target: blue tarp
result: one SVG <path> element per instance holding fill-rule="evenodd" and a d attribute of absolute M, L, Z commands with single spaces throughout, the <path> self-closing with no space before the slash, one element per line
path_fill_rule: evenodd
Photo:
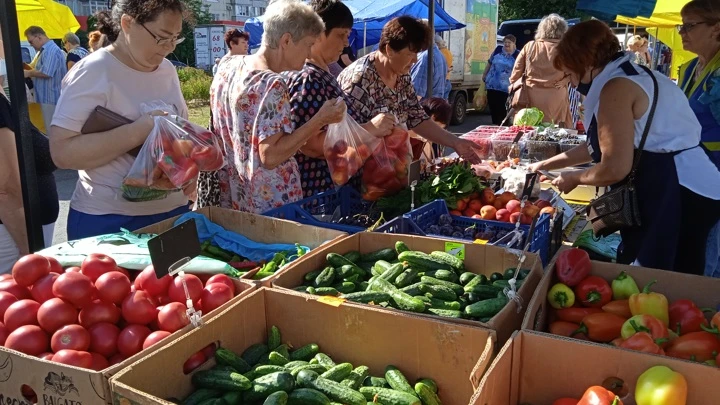
<path fill-rule="evenodd" d="M 576 8 L 593 16 L 602 19 L 610 21 L 614 21 L 617 15 L 636 17 L 651 17 L 656 4 L 656 0 L 578 0 Z"/>
<path fill-rule="evenodd" d="M 371 0 L 346 0 L 342 2 L 352 11 L 354 18 L 354 24 L 350 39 L 351 46 L 356 50 L 364 47 L 364 34 L 367 47 L 379 43 L 383 26 L 394 17 L 405 15 L 409 15 L 419 18 L 428 18 L 428 0 L 387 0 L 383 1 Z M 465 25 L 455 20 L 436 3 L 434 25 L 436 33 L 463 28 Z M 250 47 L 255 48 L 259 46 L 263 31 L 262 24 L 263 16 L 246 20 L 245 29 L 251 36 Z"/>

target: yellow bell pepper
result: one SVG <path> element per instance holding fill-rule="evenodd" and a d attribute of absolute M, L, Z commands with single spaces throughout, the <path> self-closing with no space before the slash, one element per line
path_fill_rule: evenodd
<path fill-rule="evenodd" d="M 665 366 L 656 366 L 650 368 L 640 375 L 637 381 L 635 391 L 635 400 L 638 405 L 686 405 L 687 397 L 687 382 L 684 376 Z"/>
<path fill-rule="evenodd" d="M 657 280 L 654 280 L 645 286 L 642 292 L 630 296 L 629 301 L 630 310 L 633 316 L 638 315 L 650 315 L 663 322 L 663 323 L 667 328 L 669 324 L 669 315 L 667 298 L 663 295 L 655 292 L 650 292 L 650 288 Z"/>

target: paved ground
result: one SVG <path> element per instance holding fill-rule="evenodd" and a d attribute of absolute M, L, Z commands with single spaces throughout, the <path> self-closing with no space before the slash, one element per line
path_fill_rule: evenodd
<path fill-rule="evenodd" d="M 74 190 L 77 179 L 77 172 L 70 170 L 60 170 L 55 173 L 60 202 L 60 214 L 55 228 L 54 239 L 54 244 L 66 241 L 66 222 L 70 199 Z M 490 125 L 490 117 L 487 115 L 470 112 L 467 118 L 463 124 L 456 126 L 452 126 L 448 129 L 454 133 L 465 133 L 475 128 L 480 125 Z"/>

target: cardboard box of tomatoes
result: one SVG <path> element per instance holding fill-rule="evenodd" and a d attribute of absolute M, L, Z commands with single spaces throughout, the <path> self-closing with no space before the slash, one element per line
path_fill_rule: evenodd
<path fill-rule="evenodd" d="M 488 329 L 407 315 L 397 312 L 347 303 L 337 306 L 334 302 L 312 299 L 276 289 L 262 288 L 235 303 L 218 316 L 149 357 L 142 359 L 113 377 L 111 383 L 116 404 L 162 404 L 179 403 L 196 390 L 194 375 L 214 367 L 217 362 L 210 360 L 191 373 L 183 373 L 183 363 L 195 352 L 213 343 L 249 360 L 250 353 L 245 351 L 253 345 L 266 353 L 270 345 L 269 330 L 277 328 L 280 342 L 288 346 L 291 359 L 297 349 L 305 347 L 311 349 L 306 361 L 319 353 L 325 353 L 334 363 L 368 367 L 365 376 L 383 376 L 387 365 L 393 365 L 414 385 L 419 378 L 429 378 L 435 381 L 438 395 L 444 404 L 467 404 L 493 356 L 493 337 Z M 294 378 L 289 386 L 282 384 L 287 393 L 299 389 Z M 330 403 L 325 401 L 304 403 Z"/>
<path fill-rule="evenodd" d="M 118 267 L 113 259 L 104 255 L 89 255 L 80 267 L 64 268 L 54 259 L 32 254 L 22 258 L 14 265 L 12 273 L 0 277 L 0 403 L 85 404 L 112 403 L 108 378 L 128 365 L 193 329 L 187 314 L 185 288 L 181 280 L 168 276 L 158 279 L 151 265 L 141 272 L 131 271 Z M 185 281 L 195 309 L 201 309 L 206 320 L 223 310 L 232 300 L 255 289 L 256 285 L 223 275 L 207 276 L 202 280 L 195 275 L 187 274 Z M 201 352 L 192 360 L 197 362 L 207 355 Z"/>
<path fill-rule="evenodd" d="M 720 316 L 717 311 L 720 303 L 720 279 L 716 279 L 660 270 L 591 261 L 585 251 L 574 248 L 560 250 L 548 268 L 533 298 L 522 327 L 578 339 L 613 345 L 619 348 L 661 355 L 703 363 L 709 367 L 717 367 L 720 350 Z"/>
<path fill-rule="evenodd" d="M 530 331 L 518 331 L 505 345 L 490 366 L 471 401 L 471 405 L 675 405 L 718 404 L 720 371 L 699 364 L 671 358 L 617 350 L 607 346 Z"/>

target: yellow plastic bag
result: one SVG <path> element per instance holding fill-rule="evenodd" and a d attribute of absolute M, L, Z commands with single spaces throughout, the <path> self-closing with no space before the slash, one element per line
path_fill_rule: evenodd
<path fill-rule="evenodd" d="M 487 106 L 488 102 L 487 97 L 486 87 L 484 82 L 481 83 L 477 91 L 475 92 L 473 100 L 473 107 L 478 110 L 484 110 Z"/>

